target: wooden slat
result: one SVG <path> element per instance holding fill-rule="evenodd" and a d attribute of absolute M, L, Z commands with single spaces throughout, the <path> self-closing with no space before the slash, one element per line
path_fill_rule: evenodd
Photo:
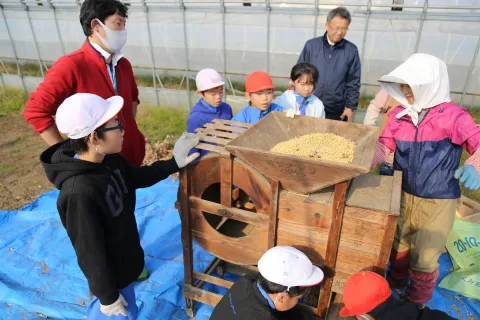
<path fill-rule="evenodd" d="M 203 126 L 209 129 L 214 129 L 227 131 L 232 132 L 242 133 L 246 131 L 248 129 L 236 127 L 223 125 L 221 124 L 216 124 L 208 123 Z"/>
<path fill-rule="evenodd" d="M 221 299 L 222 297 L 221 295 L 214 293 L 188 285 L 184 285 L 183 287 L 184 291 L 184 296 L 189 299 L 197 301 L 215 307 Z"/>
<path fill-rule="evenodd" d="M 396 229 L 397 222 L 399 217 L 395 215 L 389 215 L 386 229 L 384 235 L 381 249 L 380 253 L 378 257 L 377 268 L 377 272 L 385 275 L 392 246 Z"/>
<path fill-rule="evenodd" d="M 201 141 L 214 143 L 219 145 L 224 146 L 230 142 L 231 140 L 232 139 L 227 139 L 216 137 L 209 136 L 205 135 L 199 134 L 199 140 Z"/>
<path fill-rule="evenodd" d="M 329 269 L 330 272 L 334 272 L 336 264 L 343 219 L 347 189 L 350 181 L 346 181 L 336 184 L 333 203 L 332 222 L 329 234 L 325 259 L 325 267 Z M 333 278 L 331 273 L 324 282 L 320 295 L 318 303 L 317 314 L 321 317 L 325 317 L 330 301 L 332 291 Z"/>
<path fill-rule="evenodd" d="M 401 191 L 402 181 L 402 174 L 400 171 L 394 171 L 394 176 L 392 190 L 392 196 L 390 206 L 390 214 L 398 217 L 400 215 L 401 197 L 402 189 Z"/>
<path fill-rule="evenodd" d="M 190 214 L 188 197 L 190 193 L 191 189 L 188 177 L 189 175 L 189 168 L 188 166 L 180 170 L 180 185 L 178 195 L 180 210 L 179 208 L 182 226 L 181 233 L 182 246 L 183 250 L 184 270 L 184 279 L 185 285 L 193 285 L 193 249 Z M 193 310 L 193 301 L 185 296 L 187 308 Z"/>
<path fill-rule="evenodd" d="M 239 136 L 238 135 L 238 134 L 222 131 L 215 130 L 211 129 L 202 128 L 198 128 L 194 130 L 196 131 L 194 132 L 201 133 L 225 138 L 234 139 Z"/>
<path fill-rule="evenodd" d="M 229 281 L 216 277 L 202 273 L 198 272 L 194 272 L 193 274 L 195 279 L 196 278 L 202 280 L 206 282 L 220 286 L 228 289 L 232 287 L 233 284 L 234 283 Z"/>
<path fill-rule="evenodd" d="M 218 153 L 220 156 L 225 157 L 230 157 L 230 153 L 227 151 L 222 147 L 217 146 L 209 144 L 201 143 L 196 146 L 197 150 L 198 149 L 210 151 Z"/>
<path fill-rule="evenodd" d="M 278 223 L 278 203 L 280 184 L 278 180 L 271 180 L 271 191 L 270 214 L 269 233 L 268 240 L 268 244 L 269 248 L 273 248 L 276 244 L 277 229 Z"/>
<path fill-rule="evenodd" d="M 230 219 L 236 220 L 257 226 L 260 226 L 268 224 L 269 218 L 265 215 L 235 208 L 230 208 L 214 202 L 207 201 L 197 197 L 190 197 L 190 201 L 189 204 L 192 209 L 196 209 L 223 217 L 227 216 Z M 225 211 L 226 215 L 221 213 L 221 209 Z"/>
<path fill-rule="evenodd" d="M 226 125 L 237 126 L 248 128 L 252 126 L 253 125 L 248 123 L 235 121 L 230 120 L 218 119 L 213 119 L 212 121 L 213 123 L 217 123 Z"/>

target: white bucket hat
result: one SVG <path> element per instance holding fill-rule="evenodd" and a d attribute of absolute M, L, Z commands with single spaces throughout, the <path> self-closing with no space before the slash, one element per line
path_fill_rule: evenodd
<path fill-rule="evenodd" d="M 280 285 L 285 286 L 289 289 L 296 286 L 307 287 L 316 285 L 322 282 L 324 278 L 324 275 L 321 269 L 313 265 L 307 256 L 302 252 L 292 247 L 284 246 L 278 246 L 268 250 L 261 258 L 258 263 L 258 268 L 261 275 L 269 281 Z"/>
<path fill-rule="evenodd" d="M 72 139 L 77 139 L 85 137 L 92 133 L 96 129 L 104 124 L 114 117 L 119 113 L 123 106 L 124 101 L 122 97 L 118 96 L 114 96 L 106 100 L 94 94 L 82 93 L 78 93 L 64 100 L 57 110 L 55 120 L 59 131 Z"/>

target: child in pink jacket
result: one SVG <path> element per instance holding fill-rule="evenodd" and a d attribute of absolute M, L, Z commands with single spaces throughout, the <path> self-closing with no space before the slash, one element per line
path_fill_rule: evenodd
<path fill-rule="evenodd" d="M 401 212 L 398 222 L 390 262 L 389 280 L 393 287 L 408 286 L 406 293 L 408 300 L 421 306 L 431 298 L 438 275 L 438 259 L 442 252 L 454 222 L 456 210 L 456 201 L 461 195 L 459 181 L 469 188 L 476 191 L 480 186 L 480 130 L 466 110 L 451 101 L 447 68 L 444 62 L 431 55 L 423 54 L 414 54 L 388 75 L 384 76 L 379 80 L 383 88 L 402 105 L 389 112 L 389 121 L 378 141 L 372 166 L 383 162 L 390 153 L 394 152 L 394 168 L 403 172 Z M 472 155 L 462 167 L 458 168 L 463 148 Z"/>

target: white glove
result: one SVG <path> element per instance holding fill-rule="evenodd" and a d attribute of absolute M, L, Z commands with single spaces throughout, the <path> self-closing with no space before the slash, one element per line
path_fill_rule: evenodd
<path fill-rule="evenodd" d="M 293 109 L 290 109 L 286 111 L 286 117 L 294 119 L 295 115 L 300 115 L 300 111 L 297 111 Z"/>
<path fill-rule="evenodd" d="M 183 133 L 181 137 L 177 140 L 174 146 L 173 155 L 177 164 L 179 168 L 183 168 L 201 155 L 197 152 L 190 155 L 188 155 L 191 149 L 195 147 L 199 142 L 199 138 L 196 134 L 190 133 Z"/>
<path fill-rule="evenodd" d="M 100 305 L 100 311 L 106 315 L 109 316 L 117 316 L 119 315 L 128 316 L 128 311 L 124 308 L 129 305 L 128 304 L 124 298 L 120 292 L 117 300 L 112 304 L 106 306 L 101 304 Z"/>

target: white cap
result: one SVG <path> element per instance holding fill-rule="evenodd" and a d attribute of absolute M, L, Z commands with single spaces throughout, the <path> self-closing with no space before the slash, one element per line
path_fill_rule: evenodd
<path fill-rule="evenodd" d="M 114 96 L 106 100 L 94 94 L 82 93 L 78 93 L 64 100 L 57 110 L 55 120 L 59 131 L 72 139 L 77 139 L 85 137 L 107 122 L 120 112 L 123 106 L 124 101 L 122 97 L 118 96 Z"/>
<path fill-rule="evenodd" d="M 208 68 L 199 71 L 196 77 L 196 81 L 197 91 L 204 91 L 224 85 L 225 83 L 222 78 L 218 72 L 212 69 Z"/>
<path fill-rule="evenodd" d="M 284 246 L 278 246 L 268 250 L 261 258 L 258 263 L 258 268 L 261 275 L 266 279 L 271 282 L 288 287 L 288 289 L 296 286 L 305 287 L 317 285 L 323 281 L 324 275 L 321 269 L 313 265 L 307 256 L 300 251 L 292 247 Z"/>

